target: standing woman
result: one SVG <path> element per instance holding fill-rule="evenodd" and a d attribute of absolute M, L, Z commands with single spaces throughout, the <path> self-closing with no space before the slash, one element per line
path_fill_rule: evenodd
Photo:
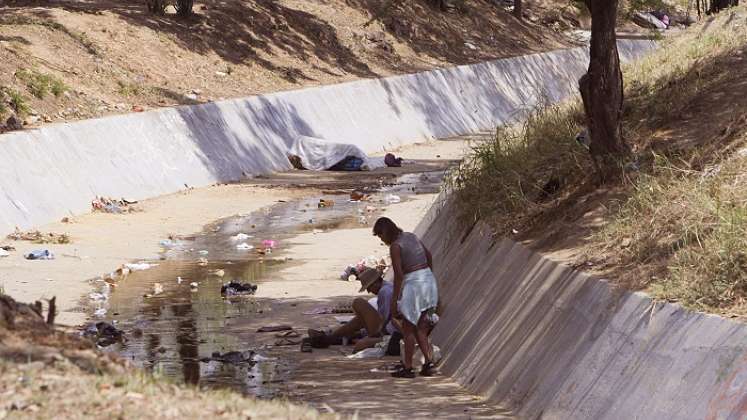
<path fill-rule="evenodd" d="M 423 376 L 433 376 L 435 368 L 432 359 L 432 348 L 427 337 L 430 330 L 430 316 L 436 309 L 438 302 L 438 294 L 436 281 L 432 271 L 432 258 L 429 251 L 415 234 L 403 231 L 390 218 L 382 217 L 376 221 L 372 233 L 389 246 L 394 278 L 394 289 L 392 297 L 392 310 L 393 318 L 402 319 L 402 332 L 405 344 L 404 351 L 403 368 L 392 373 L 393 377 L 414 378 L 415 374 L 412 368 L 412 362 L 415 344 L 417 342 L 425 358 L 425 363 L 419 373 Z"/>

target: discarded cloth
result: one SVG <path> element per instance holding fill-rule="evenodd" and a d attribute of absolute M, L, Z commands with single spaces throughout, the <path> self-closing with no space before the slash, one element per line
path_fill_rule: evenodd
<path fill-rule="evenodd" d="M 257 285 L 253 285 L 249 283 L 240 283 L 234 281 L 224 284 L 221 288 L 221 296 L 226 296 L 253 295 L 257 289 Z"/>
<path fill-rule="evenodd" d="M 310 170 L 320 171 L 329 169 L 351 156 L 361 160 L 360 170 L 372 170 L 386 166 L 382 158 L 371 158 L 356 145 L 339 142 L 335 142 L 313 137 L 305 136 L 298 136 L 293 142 L 289 149 L 288 155 L 291 162 L 294 162 L 294 166 Z"/>
<path fill-rule="evenodd" d="M 52 260 L 55 258 L 53 253 L 51 251 L 44 249 L 46 250 L 35 250 L 23 256 L 28 260 Z"/>
<path fill-rule="evenodd" d="M 398 302 L 398 309 L 405 319 L 414 325 L 417 325 L 421 315 L 425 311 L 431 309 L 435 309 L 438 303 L 438 292 L 435 278 L 430 268 L 426 268 L 405 274 L 400 298 Z"/>

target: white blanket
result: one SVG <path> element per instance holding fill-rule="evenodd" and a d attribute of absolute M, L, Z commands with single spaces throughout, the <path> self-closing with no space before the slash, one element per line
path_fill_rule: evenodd
<path fill-rule="evenodd" d="M 352 144 L 332 142 L 317 138 L 305 136 L 299 136 L 294 141 L 287 155 L 294 155 L 300 158 L 302 166 L 309 170 L 326 170 L 338 163 L 349 156 L 354 156 L 363 160 L 362 170 L 371 170 L 386 166 L 383 157 L 377 158 L 368 157 L 363 150 Z"/>

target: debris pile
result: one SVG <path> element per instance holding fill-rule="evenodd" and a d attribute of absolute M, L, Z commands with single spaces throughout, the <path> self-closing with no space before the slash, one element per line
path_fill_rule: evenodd
<path fill-rule="evenodd" d="M 254 295 L 258 287 L 257 285 L 253 285 L 249 283 L 241 283 L 234 281 L 228 283 L 221 286 L 221 295 L 224 297 L 238 296 L 247 295 Z"/>
<path fill-rule="evenodd" d="M 71 243 L 71 239 L 69 235 L 65 233 L 61 234 L 53 233 L 44 233 L 38 230 L 22 231 L 16 228 L 14 232 L 7 235 L 7 238 L 16 241 L 28 241 L 40 244 L 67 244 Z M 6 247 L 2 247 L 7 251 Z"/>
<path fill-rule="evenodd" d="M 98 196 L 91 202 L 91 204 L 93 211 L 116 214 L 136 212 L 141 210 L 134 206 L 138 201 L 129 201 L 123 198 L 121 199 L 114 199 L 106 197 Z"/>

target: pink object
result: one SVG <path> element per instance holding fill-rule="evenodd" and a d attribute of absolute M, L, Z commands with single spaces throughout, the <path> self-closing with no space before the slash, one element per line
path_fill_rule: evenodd
<path fill-rule="evenodd" d="M 277 243 L 273 240 L 264 240 L 263 239 L 262 244 L 265 248 L 275 248 Z"/>

